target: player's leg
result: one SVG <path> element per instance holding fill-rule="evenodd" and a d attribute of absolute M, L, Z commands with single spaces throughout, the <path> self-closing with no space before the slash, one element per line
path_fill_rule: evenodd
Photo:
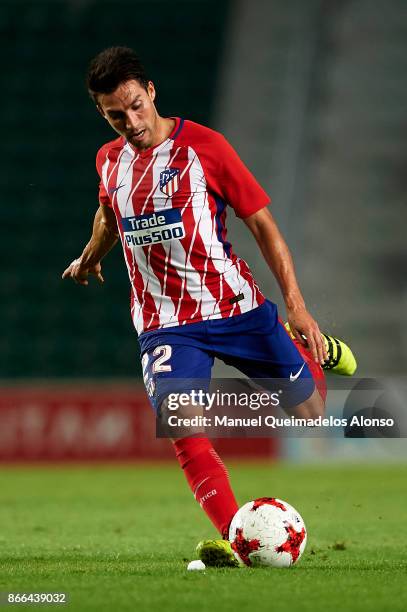
<path fill-rule="evenodd" d="M 322 365 L 322 369 L 343 376 L 352 376 L 355 372 L 357 368 L 357 363 L 352 351 L 348 345 L 337 337 L 322 333 L 322 335 L 328 355 L 327 361 Z M 310 352 L 306 344 L 306 339 L 304 335 L 305 345 L 298 341 L 291 332 L 288 322 L 285 327 L 299 350 L 303 354 L 306 359 L 310 358 Z"/>
<path fill-rule="evenodd" d="M 257 378 L 278 378 L 282 379 L 287 377 L 287 368 L 289 368 L 294 378 L 286 395 L 286 405 L 296 405 L 296 415 L 305 418 L 322 414 L 324 409 L 324 399 L 316 388 L 309 369 L 288 336 L 284 328 L 279 325 L 277 334 L 273 335 L 273 348 L 266 346 L 271 341 L 264 336 L 267 330 L 258 317 L 258 313 L 249 313 L 245 316 L 235 317 L 231 320 L 223 321 L 214 321 L 210 323 L 212 341 L 218 356 L 226 362 L 240 369 L 250 377 Z M 238 566 L 229 541 L 223 540 L 204 540 L 197 545 L 197 553 L 199 557 L 206 565 L 217 566 Z M 280 367 L 273 370 L 270 366 L 270 361 L 275 357 Z M 296 382 L 301 374 L 305 377 L 302 381 Z M 249 347 L 249 357 L 246 352 L 247 340 Z M 240 359 L 235 357 L 237 353 L 245 357 Z M 275 325 L 268 323 L 269 327 L 274 329 Z M 270 319 L 267 313 L 266 320 Z M 288 350 L 284 349 L 287 344 Z M 229 534 L 225 533 L 224 538 Z M 234 353 L 231 358 L 230 353 Z"/>
<path fill-rule="evenodd" d="M 224 362 L 235 367 L 252 379 L 258 380 L 259 385 L 272 391 L 281 390 L 280 405 L 286 412 L 299 418 L 314 419 L 323 415 L 325 411 L 326 389 L 325 377 L 321 366 L 313 360 L 309 351 L 300 349 L 294 343 L 284 327 L 278 319 L 275 307 L 266 305 L 260 312 L 247 313 L 239 317 L 234 330 L 229 334 L 228 345 L 224 347 L 225 353 L 217 354 Z"/>
<path fill-rule="evenodd" d="M 287 344 L 287 340 L 284 334 L 285 330 L 280 321 L 272 330 L 267 324 L 263 326 L 253 325 L 253 317 L 247 317 L 242 328 L 236 319 L 237 327 L 223 330 L 229 337 L 225 346 L 233 346 L 233 334 L 238 341 L 242 353 L 250 354 L 251 358 L 238 359 L 223 354 L 224 361 L 240 369 L 251 378 L 258 378 L 285 377 L 287 373 L 287 367 L 291 360 L 289 383 L 294 382 L 296 386 L 300 385 L 290 397 L 290 387 L 286 395 L 289 405 L 285 404 L 285 409 L 288 413 L 293 414 L 300 418 L 315 418 L 324 413 L 326 397 L 326 384 L 323 370 L 319 364 L 315 362 L 308 348 L 295 340 L 294 344 L 303 361 L 302 365 L 296 362 L 299 355 L 292 351 L 292 343 Z M 234 566 L 238 565 L 229 542 L 218 540 L 206 540 L 199 543 L 197 547 L 197 553 L 199 557 L 206 565 L 223 566 Z M 346 365 L 340 363 L 341 354 L 337 339 L 329 337 L 332 344 L 336 344 L 336 354 L 332 357 L 332 352 L 328 349 L 330 367 L 340 364 L 341 374 L 351 375 L 356 370 L 356 363 L 349 348 L 341 353 L 347 356 Z M 295 375 L 300 371 L 304 375 L 304 368 L 308 368 L 308 380 L 297 382 L 300 377 Z M 312 378 L 314 388 L 309 398 L 309 374 Z M 264 347 L 272 363 L 262 360 Z M 247 341 L 249 349 L 245 346 L 247 339 L 254 331 L 254 342 Z M 297 403 L 301 396 L 306 398 Z M 266 339 L 264 335 L 267 330 Z M 256 332 L 256 327 L 260 332 Z M 258 347 L 262 347 L 259 352 Z"/>
<path fill-rule="evenodd" d="M 259 318 L 256 312 L 238 317 L 224 322 L 212 321 L 212 341 L 218 352 L 218 356 L 227 363 L 236 367 L 252 378 L 268 379 L 273 378 L 288 379 L 290 387 L 285 386 L 285 409 L 290 412 L 292 406 L 297 417 L 306 418 L 315 418 L 324 412 L 326 393 L 325 379 L 321 368 L 312 359 L 309 354 L 303 355 L 297 350 L 283 327 L 277 321 L 273 324 L 268 313 L 263 321 L 265 308 Z M 229 541 L 223 540 L 204 540 L 197 545 L 197 554 L 206 565 L 217 566 L 238 566 Z M 303 379 L 298 382 L 302 374 Z"/>
<path fill-rule="evenodd" d="M 163 343 L 145 352 L 142 359 L 144 379 L 151 403 L 162 422 L 168 422 L 169 415 L 176 415 L 180 419 L 203 415 L 203 406 L 193 403 L 178 406 L 176 411 L 172 411 L 173 405 L 168 399 L 182 393 L 189 393 L 200 388 L 207 390 L 214 358 L 200 348 L 188 345 L 171 345 L 171 334 L 163 337 Z M 205 436 L 203 428 L 184 428 L 182 437 L 172 440 L 176 456 L 195 498 L 219 532 L 222 537 L 227 533 L 229 525 L 238 508 L 230 483 L 226 468 L 210 442 Z"/>
<path fill-rule="evenodd" d="M 310 350 L 299 342 L 292 339 L 279 318 L 269 338 L 270 345 L 269 349 L 271 361 L 271 372 L 273 377 L 288 379 L 288 388 L 291 392 L 292 383 L 298 383 L 299 387 L 304 389 L 302 395 L 307 394 L 307 387 L 306 380 L 311 377 L 315 386 L 310 396 L 305 398 L 295 406 L 290 399 L 284 409 L 289 413 L 302 418 L 316 418 L 324 415 L 327 392 L 325 374 L 320 364 L 315 361 Z M 302 363 L 300 367 L 296 361 L 299 356 Z M 296 378 L 296 373 L 302 368 L 300 375 Z M 256 367 L 251 373 L 256 376 Z M 274 360 L 277 355 L 279 360 Z M 264 373 L 262 367 L 260 372 Z"/>
<path fill-rule="evenodd" d="M 321 365 L 315 361 L 310 350 L 293 337 L 289 330 L 283 325 L 280 319 L 279 324 L 277 328 L 279 340 L 283 345 L 282 351 L 287 355 L 287 348 L 284 341 L 282 341 L 283 335 L 283 329 L 287 332 L 289 336 L 305 363 L 310 373 L 315 384 L 315 388 L 311 396 L 299 405 L 287 412 L 293 413 L 300 418 L 314 418 L 324 415 L 327 391 L 326 381 L 324 371 Z"/>
<path fill-rule="evenodd" d="M 287 380 L 285 409 L 303 418 L 314 418 L 324 413 L 326 396 L 326 385 L 324 373 L 320 365 L 314 361 L 309 350 L 299 343 L 293 343 L 287 336 L 285 329 L 278 320 L 276 306 L 268 302 L 264 306 L 251 312 L 225 320 L 210 322 L 211 330 L 211 342 L 219 357 L 229 364 L 239 368 L 251 378 L 277 378 Z M 198 544 L 197 553 L 206 565 L 234 566 L 236 562 L 229 542 L 218 540 L 206 540 Z"/>
<path fill-rule="evenodd" d="M 322 333 L 328 355 L 328 359 L 322 366 L 313 359 L 312 354 L 307 345 L 302 343 L 295 338 L 290 329 L 287 322 L 284 327 L 307 365 L 316 385 L 316 390 L 314 396 L 310 398 L 309 407 L 307 401 L 303 407 L 298 407 L 297 415 L 301 417 L 310 410 L 314 411 L 320 401 L 318 394 L 325 405 L 327 392 L 325 376 L 324 372 L 328 371 L 345 376 L 351 376 L 355 373 L 357 366 L 356 360 L 351 350 L 342 340 L 324 333 Z M 319 393 L 315 396 L 316 391 Z"/>
<path fill-rule="evenodd" d="M 229 476 L 226 468 L 209 439 L 194 437 L 186 437 L 181 439 L 174 440 L 173 443 L 177 458 L 195 498 L 223 538 L 227 537 L 230 523 L 238 508 L 236 500 L 230 484 Z"/>
<path fill-rule="evenodd" d="M 284 409 L 288 414 L 299 418 L 308 419 L 315 419 L 325 414 L 325 400 L 316 386 L 315 386 L 314 390 L 310 396 L 295 406 L 285 407 Z"/>

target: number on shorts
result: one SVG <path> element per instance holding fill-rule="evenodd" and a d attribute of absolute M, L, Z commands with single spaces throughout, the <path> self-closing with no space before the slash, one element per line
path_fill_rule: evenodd
<path fill-rule="evenodd" d="M 164 365 L 171 357 L 172 353 L 172 349 L 170 345 L 163 345 L 155 348 L 153 352 L 153 356 L 159 356 L 153 363 L 153 373 L 165 372 L 169 372 L 173 369 L 170 364 Z"/>

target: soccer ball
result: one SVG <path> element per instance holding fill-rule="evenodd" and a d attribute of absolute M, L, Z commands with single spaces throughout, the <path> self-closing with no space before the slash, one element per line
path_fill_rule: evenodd
<path fill-rule="evenodd" d="M 240 565 L 253 566 L 289 567 L 298 561 L 305 549 L 307 538 L 307 533 L 303 519 L 293 507 L 284 501 L 274 498 L 263 497 L 248 502 L 239 509 L 232 520 L 229 531 L 229 540 L 235 556 Z"/>

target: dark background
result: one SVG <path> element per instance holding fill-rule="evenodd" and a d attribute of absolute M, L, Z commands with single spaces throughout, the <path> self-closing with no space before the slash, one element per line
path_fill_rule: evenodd
<path fill-rule="evenodd" d="M 95 168 L 96 151 L 104 143 L 116 135 L 98 114 L 88 96 L 84 83 L 88 61 L 106 46 L 125 45 L 136 49 L 158 91 L 157 106 L 161 114 L 183 116 L 208 125 L 210 119 L 228 4 L 220 0 L 160 1 L 67 2 L 62 1 L 16 2 L 0 2 L 0 47 L 4 65 L 1 158 L 2 225 L 1 258 L 3 266 L 0 300 L 1 337 L 0 344 L 0 377 L 56 377 L 133 376 L 139 372 L 138 345 L 129 312 L 129 281 L 119 245 L 104 262 L 105 287 L 93 282 L 86 289 L 60 279 L 62 271 L 78 255 L 89 238 L 93 216 L 98 205 L 98 179 Z"/>
<path fill-rule="evenodd" d="M 407 124 L 407 6 L 404 0 L 229 0 L 117 0 L 0 0 L 0 46 L 2 62 L 0 172 L 1 192 L 0 375 L 2 379 L 129 377 L 140 376 L 138 345 L 129 314 L 129 282 L 119 246 L 104 261 L 105 286 L 92 283 L 87 289 L 61 280 L 61 272 L 78 255 L 89 238 L 97 200 L 96 151 L 115 135 L 96 111 L 87 94 L 84 81 L 88 60 L 103 48 L 116 44 L 133 46 L 140 55 L 158 91 L 158 108 L 161 114 L 183 116 L 223 131 L 273 199 L 272 209 L 294 255 L 299 281 L 309 308 L 324 330 L 348 340 L 358 357 L 360 375 L 404 375 L 407 368 L 406 200 Z M 231 225 L 231 239 L 236 251 L 247 260 L 266 296 L 280 303 L 279 292 L 244 224 Z"/>

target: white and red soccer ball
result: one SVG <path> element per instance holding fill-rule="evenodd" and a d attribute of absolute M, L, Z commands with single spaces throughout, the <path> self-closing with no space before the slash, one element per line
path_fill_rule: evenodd
<path fill-rule="evenodd" d="M 298 561 L 305 549 L 307 538 L 307 531 L 301 515 L 290 505 L 284 501 L 274 498 L 263 497 L 253 500 L 242 506 L 235 515 L 231 523 L 229 531 L 229 539 L 236 558 L 240 565 L 253 566 L 290 567 Z"/>

